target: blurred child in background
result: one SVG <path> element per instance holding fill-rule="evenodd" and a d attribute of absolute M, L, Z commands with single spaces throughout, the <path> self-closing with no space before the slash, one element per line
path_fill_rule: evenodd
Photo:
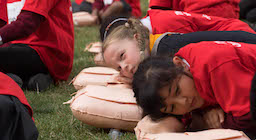
<path fill-rule="evenodd" d="M 85 12 L 78 12 L 73 15 L 75 25 L 80 26 L 93 25 L 100 24 L 105 18 L 109 16 L 122 15 L 127 15 L 139 18 L 141 17 L 141 12 L 140 1 L 138 0 L 95 0 L 92 6 L 92 11 L 91 13 Z"/>
<path fill-rule="evenodd" d="M 1 123 L 0 128 L 1 133 L 0 138 L 2 140 L 18 139 L 27 140 L 37 140 L 38 136 L 38 132 L 33 120 L 33 116 L 32 118 L 33 113 L 32 109 L 27 100 L 23 92 L 19 86 L 9 77 L 1 72 L 0 73 L 0 125 Z"/>
<path fill-rule="evenodd" d="M 45 90 L 54 82 L 56 83 L 61 80 L 67 80 L 72 68 L 73 61 L 74 41 L 74 33 L 72 17 L 71 4 L 70 0 L 65 0 L 61 1 L 55 0 L 46 0 L 42 1 L 38 0 L 26 0 L 24 5 L 16 21 L 14 21 L 10 24 L 6 25 L 0 29 L 0 51 L 0 70 L 5 73 L 6 73 L 11 77 L 22 87 L 32 90 Z"/>

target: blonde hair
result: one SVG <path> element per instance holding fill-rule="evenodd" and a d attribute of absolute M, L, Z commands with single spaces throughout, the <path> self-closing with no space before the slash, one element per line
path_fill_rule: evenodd
<path fill-rule="evenodd" d="M 138 43 L 139 49 L 142 51 L 144 51 L 147 46 L 146 41 L 149 40 L 149 30 L 144 26 L 143 25 L 140 21 L 140 20 L 133 18 L 129 18 L 127 22 L 123 25 L 121 25 L 115 28 L 107 37 L 104 41 L 103 44 L 102 52 L 104 53 L 104 52 L 109 45 L 113 42 L 118 40 L 129 39 L 133 39 L 135 34 L 137 36 L 136 38 Z"/>

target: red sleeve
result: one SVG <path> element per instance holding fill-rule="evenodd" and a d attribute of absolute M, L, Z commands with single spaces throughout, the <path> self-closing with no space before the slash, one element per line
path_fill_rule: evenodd
<path fill-rule="evenodd" d="M 6 23 L 8 21 L 7 10 L 7 1 L 5 0 L 0 0 L 0 20 L 2 23 Z M 1 28 L 1 24 L 0 26 Z"/>
<path fill-rule="evenodd" d="M 150 0 L 149 4 L 149 8 L 157 7 L 162 8 L 160 7 L 165 8 L 172 9 L 172 0 Z"/>
<path fill-rule="evenodd" d="M 58 1 L 59 0 L 26 0 L 26 1 L 22 10 L 33 12 L 43 16 L 46 18 L 48 18 L 49 12 L 51 12 L 51 8 L 52 9 L 54 8 Z"/>
<path fill-rule="evenodd" d="M 12 22 L 12 23 L 7 25 L 0 29 L 0 35 L 2 38 L 3 43 L 9 42 L 11 41 L 20 39 L 28 36 L 34 32 L 36 31 L 40 24 L 44 19 L 44 17 L 35 13 L 26 11 L 22 11 L 19 16 L 18 16 L 16 21 Z"/>
<path fill-rule="evenodd" d="M 231 114 L 226 114 L 225 119 L 226 120 L 222 123 L 222 127 L 226 129 L 234 129 L 239 130 L 250 133 L 255 132 L 256 128 L 256 126 L 251 120 L 251 115 L 252 114 L 248 113 L 244 115 L 239 117 L 235 117 Z"/>
<path fill-rule="evenodd" d="M 97 9 L 100 10 L 104 8 L 104 5 L 103 0 L 95 0 L 95 2 L 93 4 L 93 9 Z"/>
<path fill-rule="evenodd" d="M 215 69 L 210 72 L 211 84 L 214 95 L 218 103 L 224 111 L 224 112 L 228 114 L 224 122 L 224 126 L 228 128 L 231 127 L 235 129 L 240 129 L 240 130 L 250 126 L 251 121 L 250 117 L 246 116 L 250 111 L 250 101 L 249 96 L 251 81 L 254 74 L 254 72 L 245 67 L 239 60 L 239 58 L 236 59 L 238 60 L 233 60 L 225 63 L 221 65 Z M 237 125 L 240 124 L 242 125 Z"/>

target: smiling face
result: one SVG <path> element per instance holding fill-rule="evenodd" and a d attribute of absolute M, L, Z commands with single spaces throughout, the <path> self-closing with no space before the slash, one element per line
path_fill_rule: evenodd
<path fill-rule="evenodd" d="M 104 54 L 103 54 L 106 65 L 120 71 L 120 74 L 127 77 L 132 78 L 141 60 L 140 51 L 140 50 L 135 39 L 124 39 L 122 40 L 118 40 L 111 42 L 104 52 Z"/>
<path fill-rule="evenodd" d="M 185 74 L 183 74 L 172 83 L 174 84 L 169 84 L 160 89 L 158 93 L 160 93 L 159 94 L 163 100 L 164 107 L 160 109 L 161 112 L 166 113 L 178 115 L 182 115 L 192 111 L 192 110 L 200 108 L 204 103 L 204 101 L 200 96 L 196 89 L 193 79 Z"/>

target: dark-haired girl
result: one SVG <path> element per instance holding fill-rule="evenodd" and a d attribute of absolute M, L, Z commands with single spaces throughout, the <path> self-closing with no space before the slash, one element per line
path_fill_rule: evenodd
<path fill-rule="evenodd" d="M 224 128 L 237 129 L 245 132 L 251 136 L 255 136 L 256 125 L 252 122 L 250 110 L 250 89 L 252 80 L 256 70 L 256 48 L 254 44 L 250 44 L 225 41 L 205 41 L 207 42 L 194 43 L 187 45 L 179 50 L 172 59 L 168 57 L 164 58 L 148 58 L 140 64 L 133 78 L 133 88 L 137 102 L 147 114 L 156 119 L 161 118 L 165 114 L 185 115 L 191 112 L 204 110 L 215 107 L 220 107 L 225 113 L 224 121 L 220 124 Z"/>

